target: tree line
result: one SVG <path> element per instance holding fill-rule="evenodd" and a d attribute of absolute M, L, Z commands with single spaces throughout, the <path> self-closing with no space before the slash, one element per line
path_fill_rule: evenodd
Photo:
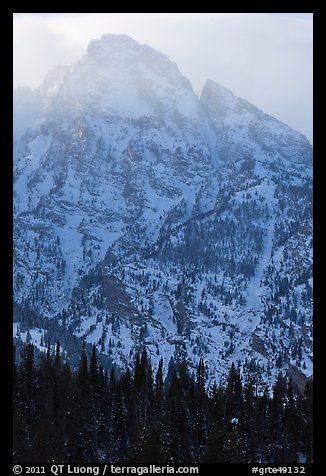
<path fill-rule="evenodd" d="M 271 391 L 266 387 L 264 394 L 258 393 L 254 376 L 241 377 L 239 368 L 232 364 L 225 385 L 207 385 L 204 360 L 200 358 L 196 371 L 191 372 L 186 361 L 181 361 L 170 367 L 165 379 L 162 359 L 154 373 L 146 348 L 136 354 L 132 367 L 117 375 L 114 367 L 108 372 L 99 365 L 95 344 L 89 359 L 83 346 L 78 370 L 72 371 L 68 363 L 63 361 L 59 341 L 53 354 L 49 345 L 47 352 L 41 355 L 36 365 L 34 345 L 27 343 L 21 359 L 14 364 L 14 427 L 13 461 L 27 463 L 64 462 L 89 463 L 102 462 L 135 464 L 246 463 L 258 462 L 289 463 L 312 461 L 312 380 L 308 380 L 303 394 L 296 393 L 291 380 L 279 374 Z"/>

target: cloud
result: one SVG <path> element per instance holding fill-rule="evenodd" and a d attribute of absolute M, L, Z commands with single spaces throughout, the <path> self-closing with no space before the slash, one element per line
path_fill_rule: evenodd
<path fill-rule="evenodd" d="M 35 87 L 40 84 L 47 71 L 56 64 L 65 64 L 77 59 L 83 55 L 90 40 L 106 33 L 119 33 L 128 34 L 141 43 L 145 43 L 164 53 L 173 61 L 177 63 L 182 73 L 189 78 L 196 93 L 200 94 L 206 79 L 213 79 L 232 90 L 235 94 L 248 100 L 262 109 L 312 138 L 312 22 L 307 14 L 187 14 L 115 13 L 69 14 L 52 13 L 48 14 L 18 14 L 14 16 L 14 86 L 25 84 Z"/>
<path fill-rule="evenodd" d="M 75 48 L 71 42 L 67 42 L 67 39 L 49 25 L 47 16 L 31 14 L 20 14 L 14 21 L 14 27 L 13 48 L 14 54 L 13 58 L 14 74 L 14 86 L 23 85 L 27 85 L 33 88 L 39 86 L 47 72 L 56 64 L 64 64 L 76 58 L 80 53 L 80 47 Z"/>

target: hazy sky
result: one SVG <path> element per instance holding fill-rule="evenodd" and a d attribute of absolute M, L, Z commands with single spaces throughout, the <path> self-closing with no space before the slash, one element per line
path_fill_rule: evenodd
<path fill-rule="evenodd" d="M 250 101 L 267 113 L 283 121 L 304 134 L 312 141 L 312 77 L 313 21 L 311 13 L 238 13 L 178 13 L 157 13 L 153 14 L 131 13 L 16 13 L 13 20 L 14 24 L 13 48 L 14 86 L 28 85 L 34 89 L 41 83 L 46 72 L 55 64 L 66 64 L 79 58 L 84 54 L 89 41 L 106 33 L 127 34 L 140 43 L 145 43 L 165 54 L 178 65 L 180 70 L 191 82 L 195 91 L 199 96 L 206 79 L 212 79 L 231 89 L 233 93 Z"/>

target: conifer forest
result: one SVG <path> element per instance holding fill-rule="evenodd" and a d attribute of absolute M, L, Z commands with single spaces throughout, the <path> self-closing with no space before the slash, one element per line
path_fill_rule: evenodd
<path fill-rule="evenodd" d="M 205 362 L 200 358 L 196 372 L 190 372 L 186 361 L 171 362 L 165 379 L 162 359 L 154 375 L 146 347 L 136 356 L 133 366 L 117 376 L 113 366 L 109 375 L 98 363 L 95 344 L 89 359 L 83 346 L 78 370 L 74 373 L 68 364 L 64 362 L 58 341 L 55 353 L 50 350 L 40 356 L 36 365 L 33 344 L 26 344 L 21 362 L 14 364 L 14 462 L 45 463 L 79 462 L 90 463 L 101 462 L 137 464 L 248 463 L 258 462 L 295 463 L 302 457 L 308 463 L 312 458 L 312 379 L 308 380 L 303 394 L 296 393 L 290 379 L 285 379 L 280 372 L 271 391 L 266 387 L 264 393 L 258 394 L 254 376 L 241 379 L 239 370 L 233 363 L 230 368 L 226 384 L 221 386 L 215 383 L 207 388 L 205 380 Z"/>

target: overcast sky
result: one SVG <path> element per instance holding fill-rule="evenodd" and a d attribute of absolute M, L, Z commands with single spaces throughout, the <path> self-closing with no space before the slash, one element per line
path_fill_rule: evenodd
<path fill-rule="evenodd" d="M 178 65 L 180 70 L 191 82 L 194 90 L 199 96 L 206 79 L 212 79 L 232 90 L 234 94 L 250 101 L 267 113 L 285 122 L 308 137 L 312 142 L 312 79 L 313 19 L 311 13 L 238 13 L 196 13 L 165 14 L 120 13 L 15 13 L 14 18 L 14 28 L 13 47 L 14 87 L 25 85 L 35 88 L 41 83 L 46 72 L 54 65 L 70 63 L 83 55 L 90 40 L 106 33 L 127 34 L 140 43 L 145 43 L 165 54 Z"/>

